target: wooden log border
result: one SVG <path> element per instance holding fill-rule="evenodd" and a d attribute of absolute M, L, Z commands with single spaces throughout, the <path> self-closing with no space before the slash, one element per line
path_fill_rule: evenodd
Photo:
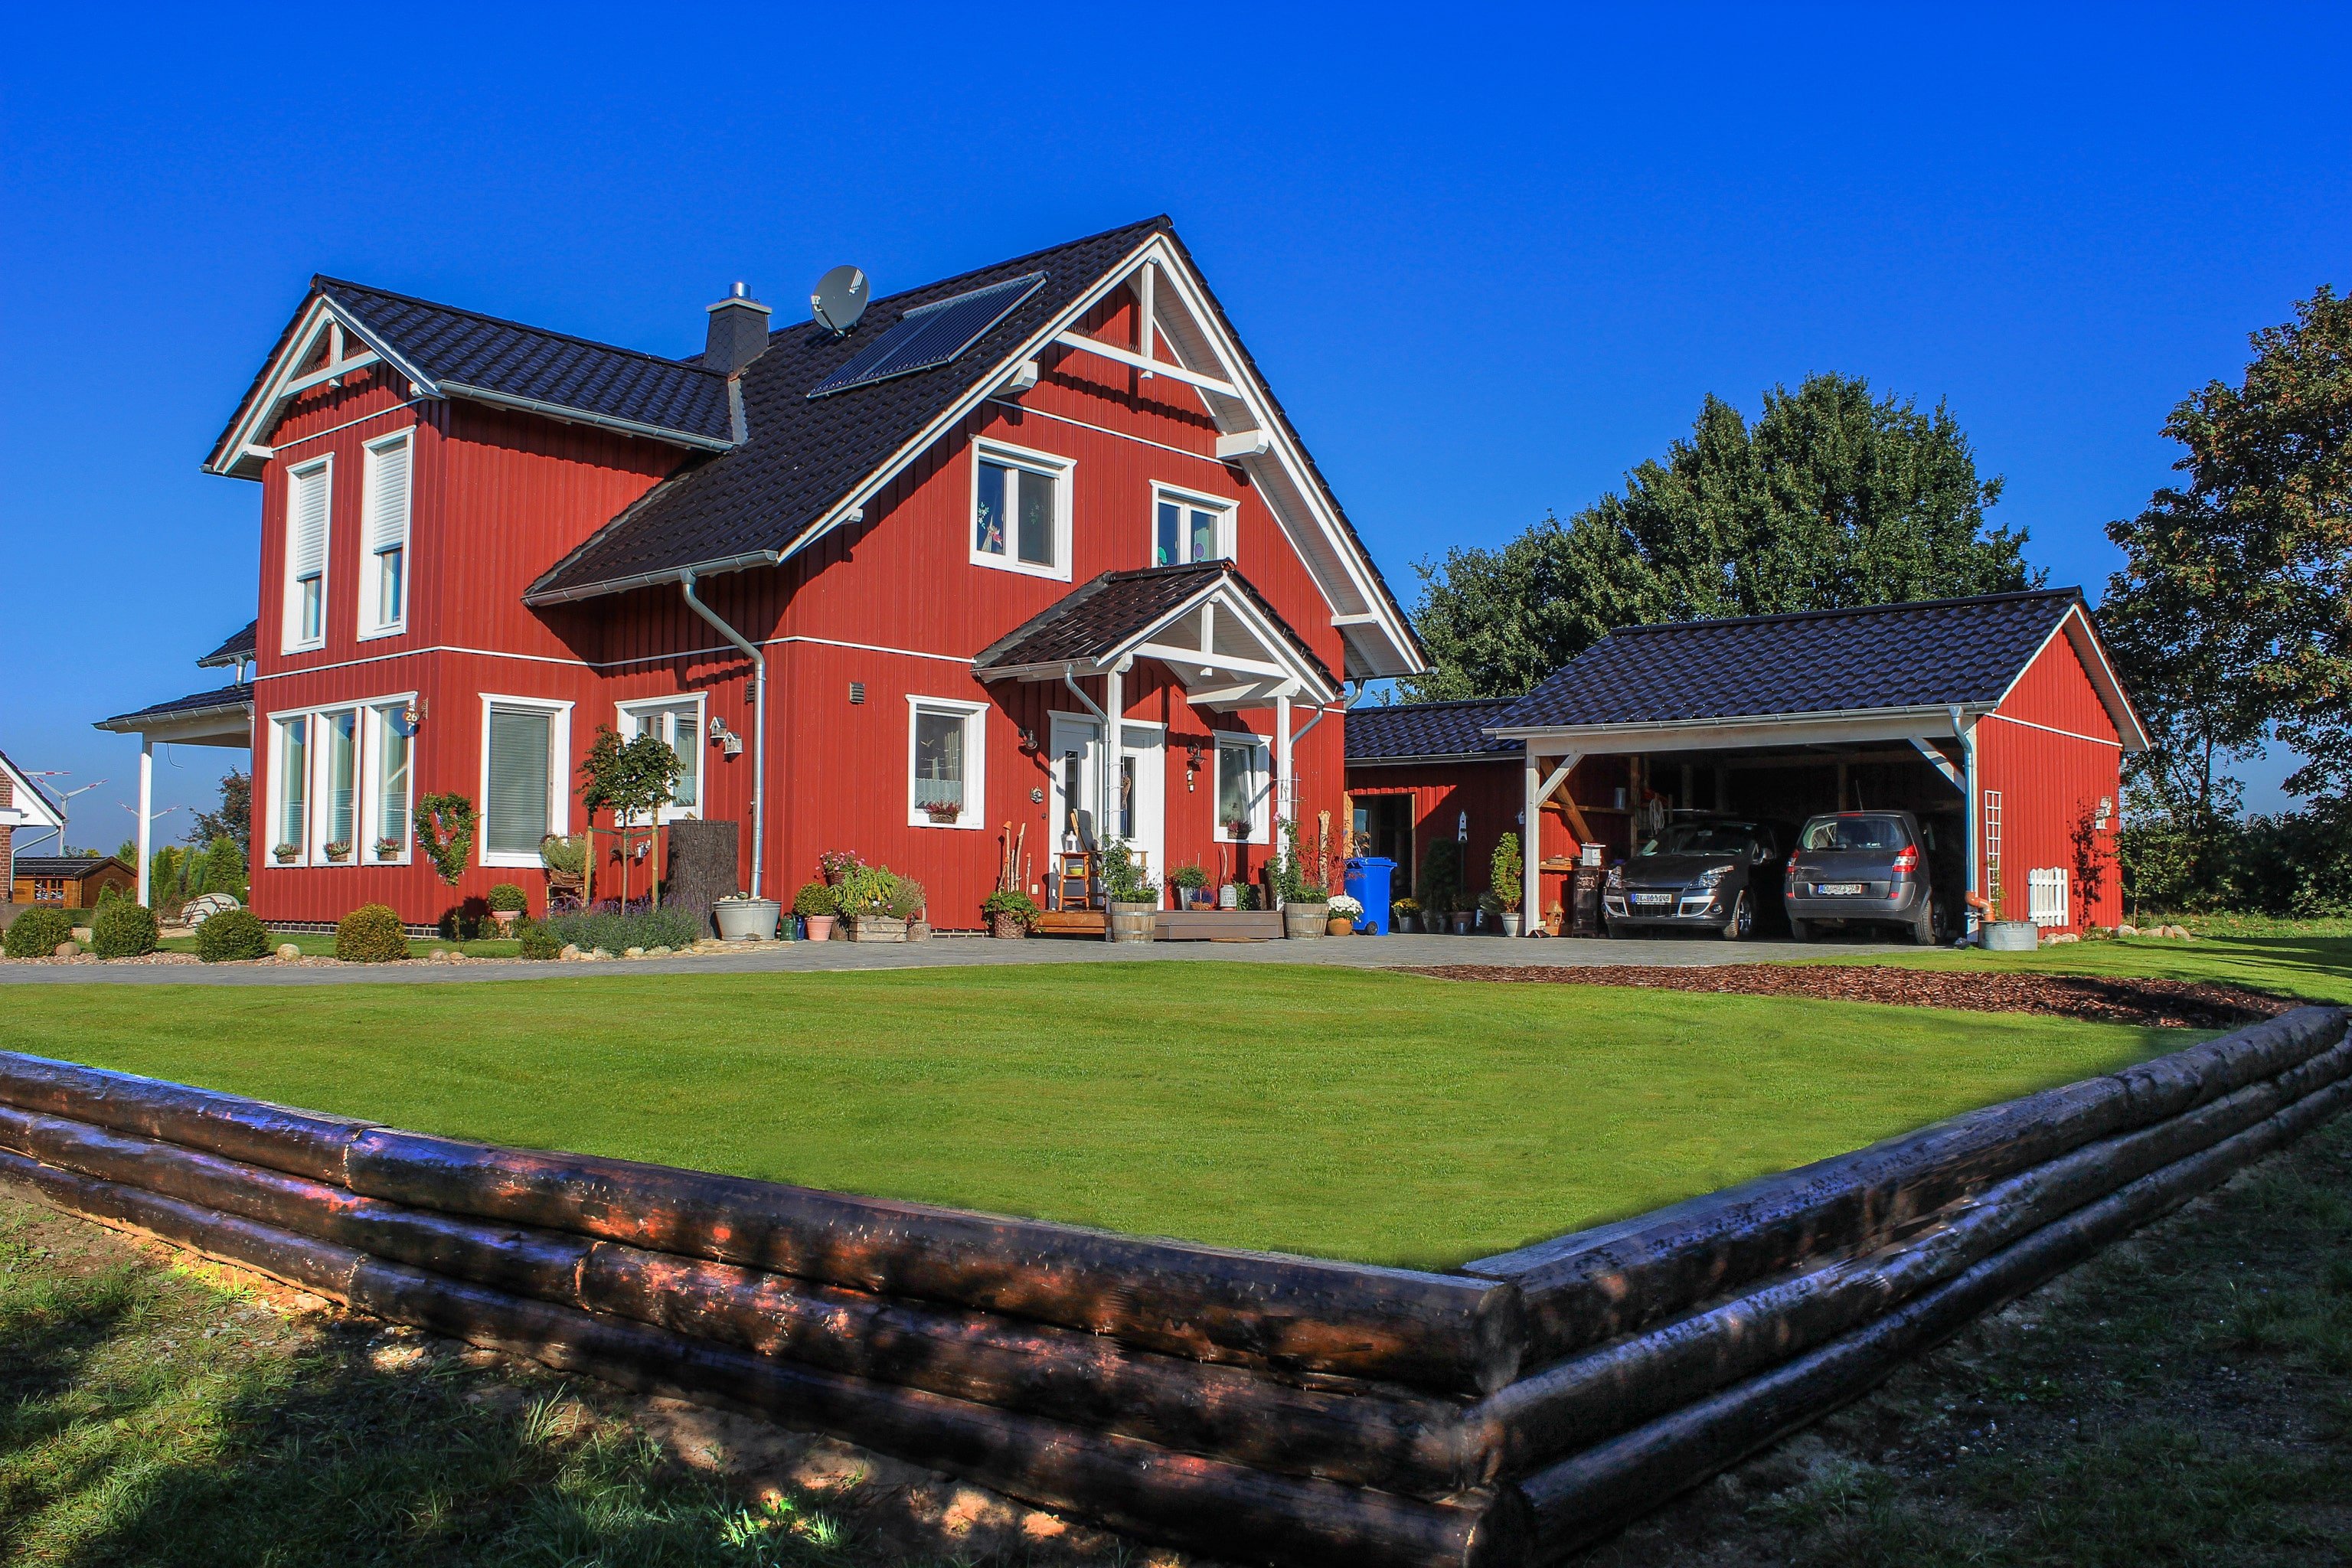
<path fill-rule="evenodd" d="M 619 1383 L 824 1430 L 1108 1525 L 1234 1559 L 1423 1568 L 1507 1568 L 1559 1557 L 1864 1391 L 1910 1355 L 2352 1105 L 2352 1042 L 2345 1009 L 2310 1007 L 2131 1068 L 2007 1102 L 1832 1160 L 1437 1274 L 1194 1246 L 586 1156 L 489 1147 L 0 1051 L 0 1183 L 58 1206 L 266 1272 L 367 1311 Z"/>

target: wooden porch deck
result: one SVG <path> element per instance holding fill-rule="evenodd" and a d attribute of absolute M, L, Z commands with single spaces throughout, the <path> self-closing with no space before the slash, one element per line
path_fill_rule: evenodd
<path fill-rule="evenodd" d="M 1256 942 L 1283 939 L 1282 914 L 1274 910 L 1160 910 L 1155 919 L 1156 941 Z M 1034 930 L 1036 936 L 1104 940 L 1107 922 L 1106 913 L 1098 910 L 1045 910 Z"/>

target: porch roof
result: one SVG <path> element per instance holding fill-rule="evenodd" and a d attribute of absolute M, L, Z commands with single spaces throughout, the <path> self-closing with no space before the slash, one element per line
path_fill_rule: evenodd
<path fill-rule="evenodd" d="M 95 722 L 94 727 L 110 731 L 144 734 L 154 740 L 181 743 L 243 747 L 251 745 L 255 688 L 248 681 L 194 694 Z"/>

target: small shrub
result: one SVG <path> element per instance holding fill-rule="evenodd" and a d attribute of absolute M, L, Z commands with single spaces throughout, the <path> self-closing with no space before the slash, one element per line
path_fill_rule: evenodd
<path fill-rule="evenodd" d="M 1196 860 L 1180 865 L 1171 869 L 1168 876 L 1169 885 L 1190 891 L 1200 889 L 1207 884 L 1207 872 Z"/>
<path fill-rule="evenodd" d="M 24 912 L 8 927 L 0 949 L 8 959 L 24 959 L 50 956 L 58 943 L 71 940 L 73 920 L 62 909 L 34 908 Z"/>
<path fill-rule="evenodd" d="M 519 934 L 520 957 L 527 960 L 539 961 L 553 960 L 559 958 L 564 942 L 543 922 L 527 921 L 521 923 Z"/>
<path fill-rule="evenodd" d="M 273 947 L 270 933 L 249 910 L 227 909 L 207 917 L 195 931 L 196 954 L 206 963 L 251 960 L 268 957 Z"/>
<path fill-rule="evenodd" d="M 911 921 L 927 909 L 927 893 L 921 883 L 907 879 L 899 879 L 895 883 L 886 907 L 886 913 L 894 918 Z"/>
<path fill-rule="evenodd" d="M 395 911 L 379 902 L 362 906 L 343 917 L 337 926 L 334 956 L 345 962 L 383 963 L 404 960 L 410 956 L 406 935 Z"/>
<path fill-rule="evenodd" d="M 887 913 L 899 879 L 887 868 L 855 864 L 845 869 L 836 887 L 840 913 L 849 917 Z"/>
<path fill-rule="evenodd" d="M 1009 915 L 1019 919 L 1025 927 L 1034 928 L 1041 912 L 1035 900 L 1024 890 L 1001 889 L 992 891 L 983 899 L 981 908 L 983 915 L 992 919 L 999 915 Z"/>
<path fill-rule="evenodd" d="M 803 885 L 795 895 L 792 908 L 794 914 L 800 916 L 835 916 L 840 912 L 835 889 L 822 881 L 812 881 Z"/>
<path fill-rule="evenodd" d="M 501 882 L 489 889 L 487 900 L 488 910 L 494 912 L 521 911 L 528 909 L 527 896 L 520 886 L 508 882 Z"/>
<path fill-rule="evenodd" d="M 158 945 L 159 931 L 154 910 L 127 900 L 103 905 L 93 918 L 91 949 L 99 957 L 106 959 L 133 957 L 153 952 Z"/>
<path fill-rule="evenodd" d="M 1490 889 L 1505 913 L 1519 910 L 1523 895 L 1523 877 L 1525 866 L 1519 836 L 1513 832 L 1506 832 L 1500 836 L 1490 858 Z"/>
<path fill-rule="evenodd" d="M 695 917 L 672 909 L 649 910 L 608 910 L 558 915 L 540 924 L 553 939 L 558 950 L 568 942 L 586 952 L 599 947 L 616 953 L 634 946 L 649 949 L 656 946 L 688 947 L 701 937 Z"/>
<path fill-rule="evenodd" d="M 549 870 L 572 877 L 583 875 L 586 869 L 589 838 L 585 834 L 568 837 L 550 835 L 541 839 L 539 851 L 543 864 Z"/>

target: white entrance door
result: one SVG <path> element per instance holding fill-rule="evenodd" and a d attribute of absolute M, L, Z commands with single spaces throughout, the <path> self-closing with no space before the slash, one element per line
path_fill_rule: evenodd
<path fill-rule="evenodd" d="M 1150 875 L 1164 881 L 1167 868 L 1164 862 L 1164 789 L 1165 785 L 1164 730 L 1157 725 L 1140 725 L 1130 722 L 1121 725 L 1121 779 L 1116 834 L 1148 854 L 1146 865 Z"/>
<path fill-rule="evenodd" d="M 1049 750 L 1052 764 L 1052 833 L 1054 845 L 1064 849 L 1097 849 L 1097 826 L 1101 737 L 1100 726 L 1090 718 L 1054 712 L 1049 722 Z"/>

